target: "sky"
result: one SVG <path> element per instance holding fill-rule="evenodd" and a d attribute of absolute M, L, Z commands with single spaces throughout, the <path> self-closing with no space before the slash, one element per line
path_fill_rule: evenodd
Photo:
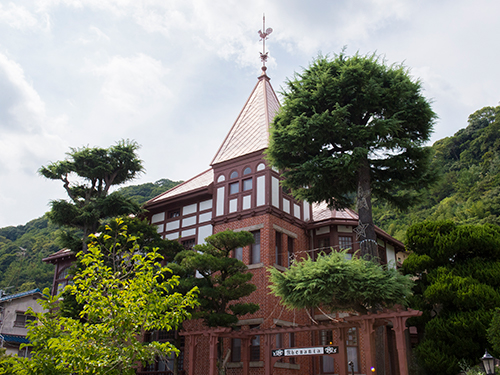
<path fill-rule="evenodd" d="M 468 115 L 485 106 L 498 106 L 500 98 L 500 3 L 496 0 L 309 0 L 90 0 L 0 0 L 0 227 L 23 224 L 48 212 L 50 200 L 66 198 L 62 183 L 46 179 L 37 173 L 39 167 L 65 158 L 69 149 L 87 146 L 108 147 L 123 139 L 136 140 L 141 146 L 139 153 L 146 171 L 132 184 L 151 182 L 161 179 L 186 180 L 206 169 L 250 94 L 260 73 L 262 44 L 258 34 L 265 13 L 267 27 L 274 29 L 265 44 L 269 52 L 268 73 L 275 91 L 281 91 L 287 78 L 300 71 L 320 54 L 333 56 L 344 48 L 347 55 L 376 53 L 383 56 L 388 64 L 405 63 L 414 79 L 421 79 L 424 94 L 431 102 L 438 116 L 431 142 L 449 136 L 467 126 Z"/>

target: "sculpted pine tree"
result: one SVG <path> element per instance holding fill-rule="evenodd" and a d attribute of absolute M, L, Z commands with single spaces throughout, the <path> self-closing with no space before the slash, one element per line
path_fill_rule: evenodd
<path fill-rule="evenodd" d="M 361 243 L 361 255 L 377 256 L 375 229 L 373 223 L 371 205 L 372 196 L 387 201 L 400 208 L 406 208 L 417 196 L 413 189 L 425 187 L 434 179 L 429 171 L 430 150 L 423 145 L 429 140 L 435 115 L 429 103 L 422 95 L 420 82 L 412 80 L 407 69 L 402 65 L 387 66 L 381 58 L 374 55 L 348 57 L 342 53 L 333 59 L 320 57 L 309 67 L 289 81 L 284 96 L 284 105 L 274 119 L 271 130 L 270 146 L 267 153 L 270 163 L 281 170 L 284 178 L 283 186 L 291 190 L 296 198 L 314 202 L 326 201 L 331 207 L 344 208 L 352 206 L 356 197 L 360 224 L 357 229 Z"/>
<path fill-rule="evenodd" d="M 123 140 L 108 148 L 72 148 L 66 160 L 55 162 L 40 168 L 39 173 L 46 178 L 62 181 L 70 200 L 55 200 L 51 202 L 50 220 L 58 225 L 75 228 L 82 230 L 84 244 L 90 233 L 95 233 L 104 218 L 119 216 L 138 212 L 140 207 L 130 199 L 116 192 L 110 193 L 111 188 L 134 179 L 143 169 L 142 162 L 138 157 L 136 152 L 139 146 L 136 142 Z M 79 250 L 70 244 L 69 239 L 66 245 L 74 250 Z"/>
<path fill-rule="evenodd" d="M 173 270 L 174 274 L 181 274 L 181 288 L 188 290 L 194 287 L 199 289 L 199 301 L 200 305 L 193 317 L 202 319 L 208 327 L 232 327 L 238 322 L 238 318 L 246 314 L 255 313 L 259 308 L 259 304 L 240 302 L 241 298 L 246 297 L 256 290 L 256 286 L 250 283 L 253 274 L 247 271 L 247 266 L 241 261 L 232 256 L 235 248 L 247 246 L 254 242 L 253 234 L 246 232 L 233 232 L 228 230 L 205 238 L 206 243 L 194 246 L 193 250 L 187 250 L 178 254 L 176 258 L 176 263 L 167 265 Z M 222 339 L 218 344 L 218 362 L 219 374 L 225 374 L 223 362 Z"/>

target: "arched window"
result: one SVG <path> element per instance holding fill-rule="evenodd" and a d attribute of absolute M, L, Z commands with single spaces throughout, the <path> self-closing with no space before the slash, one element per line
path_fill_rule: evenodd
<path fill-rule="evenodd" d="M 260 163 L 257 167 L 257 171 L 260 171 L 265 169 L 265 165 L 264 163 Z"/>
<path fill-rule="evenodd" d="M 217 182 L 220 182 L 225 181 L 225 177 L 224 175 L 220 175 L 217 180 Z"/>
<path fill-rule="evenodd" d="M 251 173 L 251 169 L 252 168 L 248 167 L 244 169 L 243 174 L 244 175 L 249 174 Z"/>
<path fill-rule="evenodd" d="M 237 171 L 233 171 L 232 173 L 231 171 L 230 178 L 230 179 L 237 178 L 239 176 Z"/>

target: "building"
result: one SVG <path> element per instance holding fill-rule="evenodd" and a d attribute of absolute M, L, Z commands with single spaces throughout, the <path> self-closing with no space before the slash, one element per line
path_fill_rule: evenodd
<path fill-rule="evenodd" d="M 0 347 L 6 348 L 6 355 L 13 355 L 15 354 L 21 357 L 30 357 L 29 348 L 20 349 L 20 345 L 24 343 L 29 343 L 27 337 L 27 331 L 26 324 L 34 318 L 30 315 L 25 314 L 31 308 L 34 312 L 39 313 L 45 311 L 42 306 L 37 301 L 44 297 L 39 289 L 35 289 L 29 291 L 1 297 L 0 300 Z"/>
<path fill-rule="evenodd" d="M 354 228 L 358 227 L 358 215 L 352 210 L 331 210 L 324 204 L 310 204 L 298 201 L 280 187 L 280 174 L 266 163 L 264 156 L 269 140 L 269 126 L 280 105 L 264 66 L 258 81 L 207 170 L 147 202 L 148 219 L 165 239 L 178 240 L 187 248 L 202 243 L 207 236 L 225 230 L 248 231 L 253 234 L 256 243 L 233 254 L 247 265 L 257 289 L 247 300 L 261 305 L 259 311 L 240 320 L 236 328 L 209 329 L 197 321 L 185 322 L 184 327 L 181 367 L 186 374 L 215 374 L 217 340 L 223 340 L 224 354 L 228 353 L 227 374 L 327 374 L 370 373 L 373 366 L 377 374 L 408 375 L 406 318 L 420 314 L 411 310 L 384 311 L 379 314 L 363 316 L 348 313 L 331 315 L 318 311 L 289 311 L 280 306 L 278 298 L 269 294 L 267 267 L 285 270 L 293 260 L 308 256 L 314 257 L 317 252 L 347 249 L 350 256 L 359 249 Z M 377 227 L 378 252 L 382 263 L 396 267 L 396 253 L 404 251 L 404 245 Z M 166 361 L 149 367 L 140 373 L 167 374 L 172 361 Z M 295 356 L 273 357 L 273 353 L 300 354 Z M 157 332 L 156 337 L 169 339 L 165 333 Z"/>

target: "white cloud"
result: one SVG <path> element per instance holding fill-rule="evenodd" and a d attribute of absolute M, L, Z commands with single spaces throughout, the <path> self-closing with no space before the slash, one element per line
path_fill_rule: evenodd
<path fill-rule="evenodd" d="M 92 72 L 103 79 L 103 83 L 100 91 L 100 95 L 106 106 L 111 106 L 110 110 L 127 115 L 134 115 L 138 114 L 148 107 L 152 106 L 159 101 L 163 101 L 171 97 L 171 93 L 163 82 L 165 76 L 168 71 L 161 62 L 147 55 L 141 53 L 135 56 L 131 57 L 114 56 L 104 65 L 93 67 Z"/>
<path fill-rule="evenodd" d="M 0 23 L 4 23 L 13 28 L 21 30 L 30 29 L 38 26 L 38 21 L 36 17 L 29 11 L 25 7 L 17 5 L 12 2 L 3 6 L 0 2 Z"/>
<path fill-rule="evenodd" d="M 25 220 L 23 209 L 26 200 L 35 207 L 44 207 L 40 214 L 45 211 L 48 198 L 40 202 L 31 202 L 34 196 L 37 200 L 43 196 L 40 192 L 46 188 L 37 189 L 38 180 L 37 169 L 51 157 L 53 152 L 63 154 L 65 146 L 56 133 L 51 133 L 51 128 L 59 126 L 63 122 L 62 118 L 49 118 L 46 113 L 45 104 L 25 75 L 21 66 L 6 55 L 0 53 L 0 179 L 2 183 L 0 187 L 0 205 L 2 209 L 0 215 L 0 227 L 13 223 L 19 223 Z"/>

